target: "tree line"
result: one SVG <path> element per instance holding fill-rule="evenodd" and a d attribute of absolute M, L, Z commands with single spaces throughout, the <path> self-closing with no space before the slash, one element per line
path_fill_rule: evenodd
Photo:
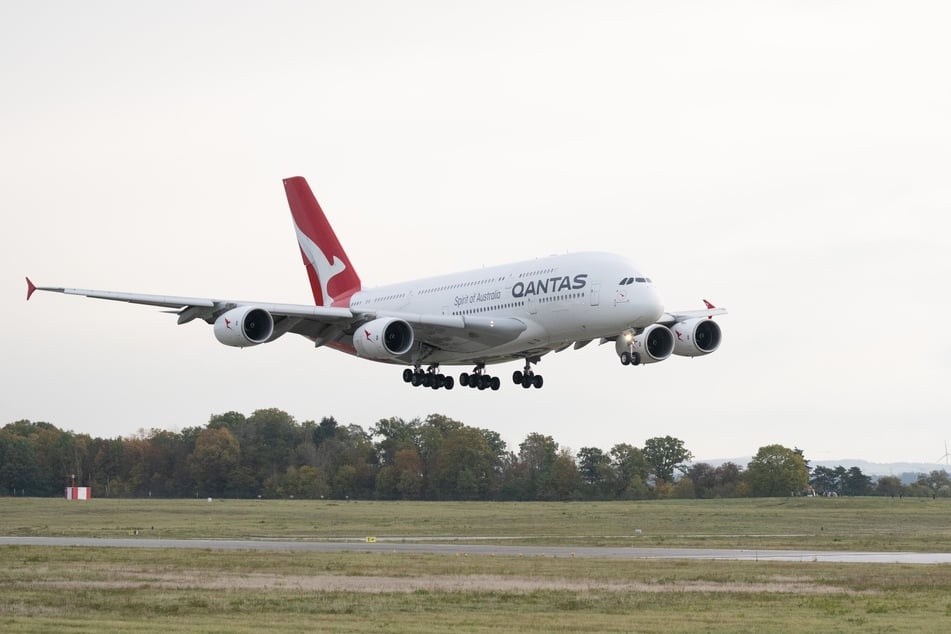
<path fill-rule="evenodd" d="M 603 500 L 830 495 L 951 496 L 951 481 L 946 471 L 932 471 L 908 486 L 892 475 L 874 481 L 856 468 L 809 467 L 801 449 L 772 445 L 760 448 L 748 465 L 692 463 L 692 454 L 679 439 L 669 436 L 648 438 L 641 447 L 621 442 L 606 450 L 585 446 L 574 454 L 547 435 L 532 432 L 513 451 L 495 431 L 469 426 L 437 413 L 421 419 L 385 418 L 366 430 L 357 425 L 341 425 L 332 417 L 300 423 L 280 409 L 261 409 L 248 416 L 235 412 L 213 415 L 204 427 L 189 427 L 177 432 L 155 429 L 128 437 L 98 438 L 62 430 L 47 422 L 16 421 L 0 428 L 0 495 L 59 496 L 66 485 L 91 486 L 93 497 L 196 497 L 421 500 Z"/>

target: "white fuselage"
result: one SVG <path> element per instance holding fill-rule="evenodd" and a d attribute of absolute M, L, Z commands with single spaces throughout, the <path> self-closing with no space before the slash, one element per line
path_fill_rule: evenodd
<path fill-rule="evenodd" d="M 350 308 L 354 313 L 379 312 L 470 318 L 516 318 L 527 326 L 515 340 L 481 352 L 431 350 L 425 361 L 448 364 L 493 363 L 534 356 L 604 337 L 614 337 L 627 329 L 645 327 L 657 321 L 663 313 L 663 306 L 652 282 L 624 257 L 607 253 L 579 253 L 544 258 L 362 290 L 351 297 Z"/>

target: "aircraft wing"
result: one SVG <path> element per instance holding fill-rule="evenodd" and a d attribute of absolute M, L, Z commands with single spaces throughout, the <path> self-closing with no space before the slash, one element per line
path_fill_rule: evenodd
<path fill-rule="evenodd" d="M 436 348 L 456 352 L 477 352 L 512 341 L 527 328 L 526 324 L 515 318 L 492 318 L 488 317 L 431 315 L 383 311 L 365 311 L 355 312 L 348 308 L 218 299 L 145 294 L 59 287 L 37 287 L 27 277 L 27 300 L 36 290 L 166 308 L 168 312 L 178 315 L 179 325 L 199 318 L 212 325 L 221 314 L 239 306 L 251 306 L 268 311 L 274 319 L 274 332 L 272 340 L 288 332 L 297 334 L 313 339 L 318 346 L 333 341 L 340 341 L 361 325 L 378 318 L 390 317 L 404 320 L 412 326 L 416 340 Z"/>
<path fill-rule="evenodd" d="M 706 300 L 703 299 L 706 309 L 668 312 L 663 313 L 656 323 L 662 324 L 668 326 L 673 324 L 691 319 L 704 318 L 711 318 L 717 315 L 727 314 L 726 308 L 720 308 L 715 306 Z"/>
<path fill-rule="evenodd" d="M 309 319 L 329 323 L 345 324 L 353 320 L 354 316 L 350 309 L 294 304 L 278 304 L 267 302 L 252 302 L 240 300 L 214 299 L 202 297 L 180 297 L 173 295 L 148 295 L 140 293 L 126 293 L 114 291 L 104 291 L 81 288 L 67 288 L 59 286 L 36 286 L 27 278 L 27 290 L 26 299 L 30 299 L 35 291 L 47 291 L 80 296 L 171 309 L 167 311 L 178 315 L 178 323 L 184 324 L 196 319 L 202 319 L 211 324 L 222 313 L 238 306 L 252 306 L 266 310 L 275 318 L 290 318 Z M 283 332 L 294 331 L 286 327 Z"/>

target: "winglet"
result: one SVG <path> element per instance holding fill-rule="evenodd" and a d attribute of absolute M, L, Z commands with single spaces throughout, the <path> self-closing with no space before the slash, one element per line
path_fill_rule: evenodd
<path fill-rule="evenodd" d="M 37 288 L 28 277 L 26 277 L 27 287 L 27 294 L 26 298 L 28 302 L 32 295 L 37 289 Z"/>
<path fill-rule="evenodd" d="M 705 299 L 701 300 L 703 301 L 707 309 L 714 309 L 715 307 L 712 303 Z"/>

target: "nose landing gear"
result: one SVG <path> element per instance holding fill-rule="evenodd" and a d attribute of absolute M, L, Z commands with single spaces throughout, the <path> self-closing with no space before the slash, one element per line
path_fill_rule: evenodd
<path fill-rule="evenodd" d="M 626 366 L 627 365 L 639 365 L 641 361 L 640 355 L 638 352 L 628 351 L 624 351 L 619 354 L 621 364 Z"/>
<path fill-rule="evenodd" d="M 635 344 L 635 334 L 631 329 L 620 334 L 616 340 L 616 351 L 619 357 L 621 364 L 625 366 L 631 365 L 638 366 L 641 362 L 641 357 L 640 353 L 634 350 Z"/>

